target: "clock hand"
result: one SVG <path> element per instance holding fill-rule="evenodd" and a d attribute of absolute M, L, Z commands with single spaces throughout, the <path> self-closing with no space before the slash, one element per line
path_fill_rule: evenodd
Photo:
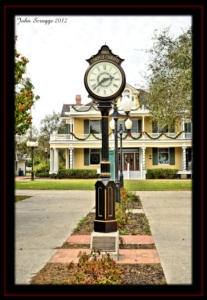
<path fill-rule="evenodd" d="M 108 80 L 111 80 L 115 78 L 111 76 L 107 78 L 104 78 L 100 81 L 96 87 L 94 87 L 94 90 L 100 85 L 104 82 Z"/>

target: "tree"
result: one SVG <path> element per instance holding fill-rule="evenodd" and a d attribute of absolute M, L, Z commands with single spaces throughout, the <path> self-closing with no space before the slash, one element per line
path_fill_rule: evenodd
<path fill-rule="evenodd" d="M 64 121 L 60 119 L 60 113 L 55 113 L 53 110 L 53 113 L 49 115 L 46 115 L 44 119 L 41 120 L 40 125 L 41 123 L 40 132 L 41 136 L 43 136 L 44 135 L 48 140 L 49 141 L 50 134 L 54 133 L 52 132 L 57 132 L 61 134 L 61 133 L 65 133 L 66 127 L 65 122 L 62 122 Z"/>
<path fill-rule="evenodd" d="M 153 116 L 153 118 L 162 128 L 166 125 L 171 127 L 178 117 L 191 118 L 192 110 L 192 30 L 190 28 L 178 37 L 174 39 L 169 35 L 168 29 L 166 29 L 159 34 L 155 33 L 153 46 L 149 51 L 151 54 L 151 62 L 149 65 L 150 74 L 147 80 L 149 89 L 145 96 L 146 107 L 149 109 Z"/>
<path fill-rule="evenodd" d="M 15 50 L 15 131 L 16 135 L 21 135 L 25 134 L 28 129 L 31 125 L 32 119 L 31 112 L 31 108 L 35 101 L 39 99 L 40 97 L 34 95 L 34 87 L 31 82 L 32 81 L 28 78 L 23 78 L 26 72 L 26 65 L 28 64 L 29 60 L 25 57 L 18 53 L 16 49 Z"/>
<path fill-rule="evenodd" d="M 66 125 L 64 121 L 60 119 L 60 113 L 55 113 L 53 110 L 53 113 L 49 115 L 46 115 L 44 119 L 41 120 L 40 125 L 41 123 L 40 130 L 40 134 L 38 139 L 39 143 L 38 151 L 41 158 L 45 158 L 46 156 L 45 151 L 44 153 L 45 148 L 47 148 L 49 152 L 50 144 L 49 146 L 50 134 L 56 132 L 60 134 L 66 132 Z M 60 157 L 63 162 L 64 160 L 64 155 L 62 151 L 60 151 Z"/>

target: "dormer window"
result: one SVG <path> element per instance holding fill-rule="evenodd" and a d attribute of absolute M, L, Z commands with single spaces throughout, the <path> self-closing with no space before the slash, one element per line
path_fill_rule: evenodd
<path fill-rule="evenodd" d="M 129 89 L 125 89 L 123 93 L 124 96 L 130 97 L 130 90 Z"/>

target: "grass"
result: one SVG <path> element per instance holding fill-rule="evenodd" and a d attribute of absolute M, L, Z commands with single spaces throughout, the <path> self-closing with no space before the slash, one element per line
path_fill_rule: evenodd
<path fill-rule="evenodd" d="M 19 195 L 15 195 L 15 202 L 16 202 L 27 199 L 28 198 L 32 197 L 33 196 Z"/>
<path fill-rule="evenodd" d="M 42 181 L 38 180 L 34 181 L 16 181 L 16 189 L 23 189 L 44 190 L 95 190 L 95 184 L 98 179 L 90 179 L 88 180 L 84 179 L 60 180 L 46 180 Z M 125 180 L 124 182 L 125 188 L 129 191 L 147 191 L 176 190 L 192 190 L 192 181 L 190 180 L 184 181 L 186 180 L 159 180 L 153 179 L 155 180 Z"/>

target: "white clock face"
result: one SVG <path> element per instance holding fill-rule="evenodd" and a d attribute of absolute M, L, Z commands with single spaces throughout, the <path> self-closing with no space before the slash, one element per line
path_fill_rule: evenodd
<path fill-rule="evenodd" d="M 121 86 L 123 81 L 122 74 L 120 70 L 117 66 L 112 63 L 108 62 L 101 62 L 97 63 L 89 70 L 87 78 L 87 83 L 90 90 L 96 95 L 100 97 L 108 97 L 115 94 L 119 90 Z"/>

